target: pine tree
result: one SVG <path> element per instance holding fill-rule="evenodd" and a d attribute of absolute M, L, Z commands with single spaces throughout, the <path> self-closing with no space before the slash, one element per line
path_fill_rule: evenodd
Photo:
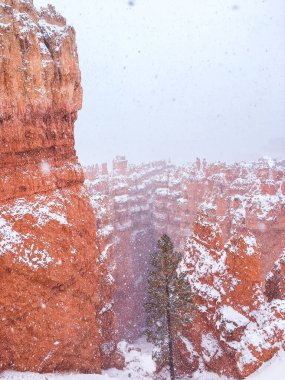
<path fill-rule="evenodd" d="M 146 330 L 147 340 L 155 345 L 156 349 L 154 357 L 158 361 L 169 365 L 171 380 L 175 380 L 175 344 L 179 336 L 179 332 L 182 326 L 190 322 L 193 312 L 193 299 L 190 287 L 185 278 L 186 274 L 180 275 L 176 272 L 181 259 L 181 254 L 174 250 L 173 242 L 165 233 L 157 242 L 157 251 L 152 254 L 150 260 L 151 267 L 148 273 L 148 282 L 147 297 L 145 307 L 147 316 L 146 323 L 147 325 Z"/>

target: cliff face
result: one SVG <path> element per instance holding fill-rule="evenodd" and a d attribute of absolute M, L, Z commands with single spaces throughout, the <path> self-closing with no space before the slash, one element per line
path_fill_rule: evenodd
<path fill-rule="evenodd" d="M 113 243 L 115 268 L 114 311 L 120 338 L 133 339 L 140 335 L 144 327 L 144 312 L 143 307 L 146 284 L 146 275 L 149 252 L 155 249 L 156 240 L 164 233 L 168 234 L 183 253 L 185 265 L 180 269 L 188 272 L 188 278 L 196 295 L 195 301 L 199 306 L 194 320 L 195 329 L 182 328 L 180 340 L 177 344 L 176 354 L 181 365 L 181 373 L 189 373 L 200 365 L 217 372 L 242 377 L 248 375 L 273 355 L 283 344 L 285 309 L 282 293 L 284 289 L 284 257 L 275 263 L 285 246 L 285 194 L 284 190 L 285 172 L 284 163 L 265 159 L 249 164 L 208 164 L 199 160 L 184 167 L 177 167 L 165 162 L 158 162 L 144 165 L 128 166 L 123 156 L 114 161 L 113 172 L 108 173 L 106 165 L 85 168 L 86 182 L 96 210 L 104 210 L 97 200 L 102 197 L 107 201 L 110 218 L 100 226 L 102 233 L 109 235 Z"/>
<path fill-rule="evenodd" d="M 261 254 L 254 235 L 245 229 L 234 234 L 224 246 L 222 242 L 222 232 L 216 221 L 203 213 L 199 215 L 194 227 L 193 237 L 187 241 L 184 257 L 184 261 L 181 266 L 181 271 L 188 273 L 188 279 L 191 285 L 197 307 L 194 319 L 195 329 L 184 328 L 181 337 L 184 349 L 185 360 L 197 369 L 200 363 L 191 361 L 191 357 L 201 357 L 205 367 L 216 372 L 239 378 L 244 378 L 253 372 L 264 362 L 271 358 L 284 344 L 284 334 L 285 302 L 280 299 L 268 302 L 263 293 L 263 288 L 261 272 Z"/>
<path fill-rule="evenodd" d="M 114 301 L 114 291 L 117 287 L 115 283 L 114 274 L 116 253 L 113 233 L 113 228 L 111 228 L 111 222 L 113 219 L 113 209 L 109 198 L 102 193 L 92 192 L 91 201 L 93 207 L 96 215 L 97 239 L 97 244 L 100 256 L 98 260 L 100 276 L 99 281 L 101 299 L 100 310 L 98 314 L 98 321 L 100 326 L 101 336 L 101 345 L 102 367 L 104 369 L 114 367 L 121 368 L 125 365 L 123 357 L 116 349 L 116 344 L 118 341 L 118 336 L 115 324 Z M 101 189 L 106 188 L 108 181 L 106 176 L 101 183 Z"/>
<path fill-rule="evenodd" d="M 50 7 L 38 13 L 33 6 L 32 1 L 6 0 L 0 5 L 0 47 L 1 51 L 0 72 L 1 91 L 0 96 L 0 137 L 1 145 L 0 149 L 1 161 L 0 200 L 2 201 L 49 190 L 54 190 L 78 183 L 82 183 L 83 177 L 81 169 L 78 164 L 74 148 L 73 124 L 77 117 L 77 112 L 81 107 L 82 93 L 75 40 L 75 34 L 74 29 L 66 25 L 65 19 L 58 14 Z"/>
<path fill-rule="evenodd" d="M 99 294 L 99 269 L 96 231 L 94 213 L 83 183 L 83 173 L 75 153 L 73 128 L 82 99 L 82 94 L 74 31 L 51 6 L 39 12 L 35 9 L 31 0 L 3 0 L 0 5 L 0 248 L 0 311 L 1 315 L 0 334 L 0 369 L 41 372 L 67 370 L 100 372 L 101 366 L 101 335 L 96 314 L 100 312 L 102 301 Z"/>

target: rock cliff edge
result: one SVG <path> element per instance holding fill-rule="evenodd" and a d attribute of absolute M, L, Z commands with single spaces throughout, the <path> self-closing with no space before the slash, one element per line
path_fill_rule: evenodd
<path fill-rule="evenodd" d="M 51 6 L 38 12 L 30 0 L 2 0 L 0 4 L 0 284 L 1 288 L 0 301 L 0 369 L 42 372 L 60 371 L 101 372 L 101 334 L 97 316 L 102 304 L 99 294 L 99 266 L 94 213 L 83 183 L 84 177 L 74 149 L 74 123 L 77 117 L 77 111 L 81 108 L 82 94 L 74 30 Z"/>

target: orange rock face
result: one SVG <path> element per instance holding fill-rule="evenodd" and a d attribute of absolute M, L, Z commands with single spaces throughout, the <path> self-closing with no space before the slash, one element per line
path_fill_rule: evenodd
<path fill-rule="evenodd" d="M 101 293 L 105 289 L 99 272 L 103 269 L 100 261 L 94 214 L 89 197 L 83 184 L 84 176 L 76 156 L 73 130 L 78 111 L 81 107 L 82 93 L 75 40 L 75 32 L 51 6 L 38 12 L 34 7 L 32 0 L 3 0 L 0 5 L 0 230 L 0 283 L 1 287 L 0 304 L 1 323 L 0 328 L 0 369 L 43 372 L 61 371 L 100 372 L 103 358 L 111 355 L 114 349 L 104 350 L 101 323 L 108 323 L 99 314 L 109 295 Z"/>
<path fill-rule="evenodd" d="M 217 235 L 221 239 L 222 233 L 217 224 L 209 221 L 207 215 L 200 217 L 194 230 L 193 238 L 188 241 L 183 263 L 180 269 L 189 273 L 189 279 L 198 307 L 195 314 L 194 324 L 207 326 L 199 330 L 195 329 L 195 333 L 187 328 L 183 331 L 184 338 L 190 341 L 198 355 L 203 358 L 205 366 L 209 369 L 222 374 L 243 378 L 256 370 L 263 362 L 268 360 L 282 347 L 284 336 L 284 320 L 282 316 L 285 309 L 285 302 L 280 300 L 268 302 L 263 294 L 261 273 L 260 271 L 261 255 L 254 236 L 248 231 L 244 230 L 234 234 L 223 248 L 222 244 L 217 251 L 215 242 Z M 209 232 L 207 240 L 201 232 L 206 227 Z"/>

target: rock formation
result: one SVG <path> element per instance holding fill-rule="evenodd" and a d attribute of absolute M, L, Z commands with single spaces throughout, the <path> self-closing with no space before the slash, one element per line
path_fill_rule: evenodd
<path fill-rule="evenodd" d="M 197 306 L 193 323 L 197 327 L 193 330 L 185 328 L 182 334 L 183 339 L 191 344 L 190 354 L 202 358 L 205 368 L 223 374 L 240 378 L 244 378 L 255 370 L 264 362 L 271 358 L 283 345 L 285 328 L 284 322 L 285 302 L 280 300 L 267 302 L 262 290 L 262 280 L 260 268 L 261 260 L 261 255 L 254 236 L 249 231 L 245 230 L 233 235 L 231 239 L 223 246 L 222 241 L 222 232 L 217 224 L 209 220 L 207 215 L 200 216 L 195 224 L 193 236 L 188 242 L 181 270 L 188 272 L 188 278 L 192 288 Z"/>
<path fill-rule="evenodd" d="M 275 263 L 285 246 L 285 195 L 284 191 L 285 163 L 263 158 L 256 163 L 226 165 L 221 163 L 209 164 L 199 161 L 180 168 L 164 161 L 128 167 L 124 157 L 119 157 L 113 164 L 113 169 L 109 174 L 106 165 L 85 168 L 86 183 L 96 209 L 102 209 L 97 200 L 101 197 L 108 201 L 108 214 L 112 216 L 101 226 L 101 230 L 110 234 L 115 252 L 114 261 L 116 265 L 114 272 L 115 283 L 114 306 L 116 323 L 120 338 L 135 339 L 144 329 L 144 315 L 143 306 L 146 282 L 146 274 L 149 251 L 154 249 L 156 240 L 164 233 L 168 234 L 184 254 L 184 269 L 196 295 L 195 299 L 199 306 L 194 322 L 196 329 L 183 329 L 176 353 L 184 364 L 179 369 L 181 373 L 189 373 L 200 366 L 221 373 L 242 377 L 252 372 L 273 355 L 283 345 L 284 323 L 284 304 L 281 300 L 285 283 L 283 257 Z"/>
<path fill-rule="evenodd" d="M 285 299 L 285 250 L 284 250 L 277 261 L 275 263 L 272 269 L 268 274 L 266 278 L 266 294 L 269 300 L 278 299 Z"/>
<path fill-rule="evenodd" d="M 100 315 L 109 295 L 100 293 L 105 290 L 100 273 L 103 265 L 100 261 L 94 214 L 87 192 L 83 184 L 84 176 L 75 152 L 73 130 L 78 111 L 81 107 L 82 95 L 74 29 L 66 24 L 65 19 L 51 6 L 38 12 L 34 6 L 32 0 L 3 0 L 0 5 L 0 204 L 0 282 L 1 286 L 0 305 L 1 322 L 0 327 L 0 369 L 42 372 L 63 371 L 100 372 L 104 360 L 108 361 L 114 350 L 113 345 L 107 350 L 101 343 L 106 343 L 108 330 L 102 338 L 102 324 L 108 324 Z"/>

